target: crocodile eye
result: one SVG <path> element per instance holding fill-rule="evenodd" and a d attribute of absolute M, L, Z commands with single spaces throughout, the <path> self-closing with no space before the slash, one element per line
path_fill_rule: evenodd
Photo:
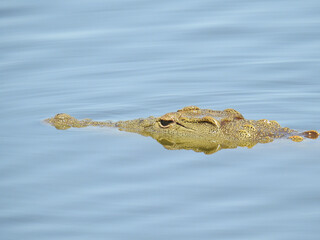
<path fill-rule="evenodd" d="M 160 126 L 163 127 L 168 127 L 173 123 L 175 122 L 172 120 L 162 120 L 161 118 L 160 122 Z"/>

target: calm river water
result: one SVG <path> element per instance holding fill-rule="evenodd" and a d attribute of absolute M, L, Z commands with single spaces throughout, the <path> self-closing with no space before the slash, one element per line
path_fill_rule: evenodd
<path fill-rule="evenodd" d="M 0 78 L 1 135 L 0 140 L 0 231 L 2 240 L 78 240 L 107 239 L 118 240 L 137 239 L 141 240 L 158 239 L 191 240 L 195 239 L 244 240 L 318 240 L 320 235 L 320 140 L 308 140 L 298 143 L 282 139 L 268 144 L 259 144 L 252 148 L 226 149 L 210 155 L 189 150 L 168 150 L 152 138 L 107 128 L 70 129 L 62 131 L 44 124 L 42 120 L 64 111 L 78 118 L 91 118 L 97 120 L 123 120 L 162 115 L 189 105 L 215 109 L 235 108 L 247 118 L 277 120 L 281 125 L 301 130 L 320 129 L 320 85 L 319 76 L 320 54 L 320 2 L 315 0 L 270 0 L 266 1 L 206 0 L 151 1 L 139 0 L 42 1 L 2 0 L 0 7 L 0 49 L 1 53 Z"/>

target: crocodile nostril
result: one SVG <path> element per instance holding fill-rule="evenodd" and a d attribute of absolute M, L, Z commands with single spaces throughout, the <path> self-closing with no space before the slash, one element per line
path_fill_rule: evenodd
<path fill-rule="evenodd" d="M 169 127 L 170 123 L 171 124 L 175 122 L 172 120 L 162 120 L 161 118 L 160 122 L 160 126 L 163 127 Z"/>

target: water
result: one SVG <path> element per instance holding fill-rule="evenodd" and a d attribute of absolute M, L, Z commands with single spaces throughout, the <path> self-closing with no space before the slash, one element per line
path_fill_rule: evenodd
<path fill-rule="evenodd" d="M 258 145 L 251 149 L 243 148 L 223 150 L 211 155 L 187 150 L 167 150 L 153 139 L 112 129 L 72 129 L 60 131 L 43 124 L 42 120 L 64 111 L 79 118 L 122 120 L 161 115 L 189 105 L 215 109 L 236 108 L 248 119 L 275 119 L 285 126 L 302 130 L 319 129 L 320 99 L 319 65 L 320 61 L 320 3 L 316 1 L 190 1 L 99 1 L 64 1 L 8 0 L 1 2 L 0 11 L 0 85 L 1 129 L 0 150 L 0 221 L 1 239 L 11 240 L 84 239 L 279 239 L 317 239 L 320 234 L 320 194 L 318 190 L 320 163 L 319 139 L 296 143 L 285 140 Z"/>

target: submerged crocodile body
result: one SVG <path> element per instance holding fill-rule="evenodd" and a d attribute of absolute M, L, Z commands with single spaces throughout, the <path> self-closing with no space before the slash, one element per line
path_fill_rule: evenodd
<path fill-rule="evenodd" d="M 189 106 L 175 112 L 168 113 L 160 117 L 150 117 L 131 120 L 114 122 L 110 121 L 94 121 L 90 119 L 79 120 L 64 113 L 58 114 L 54 117 L 44 121 L 62 130 L 72 127 L 79 128 L 91 126 L 110 127 L 115 127 L 122 131 L 133 132 L 138 133 L 144 136 L 150 136 L 155 139 L 167 149 L 191 149 L 198 152 L 202 152 L 209 154 L 216 152 L 221 149 L 241 147 L 252 147 L 258 143 L 267 143 L 279 138 L 288 138 L 296 142 L 302 141 L 305 137 L 315 139 L 319 136 L 318 132 L 314 130 L 299 132 L 295 130 L 280 126 L 278 122 L 264 119 L 260 120 L 248 120 L 243 117 L 241 113 L 233 109 L 226 109 L 222 111 L 217 111 L 209 109 L 201 109 L 195 106 Z"/>

